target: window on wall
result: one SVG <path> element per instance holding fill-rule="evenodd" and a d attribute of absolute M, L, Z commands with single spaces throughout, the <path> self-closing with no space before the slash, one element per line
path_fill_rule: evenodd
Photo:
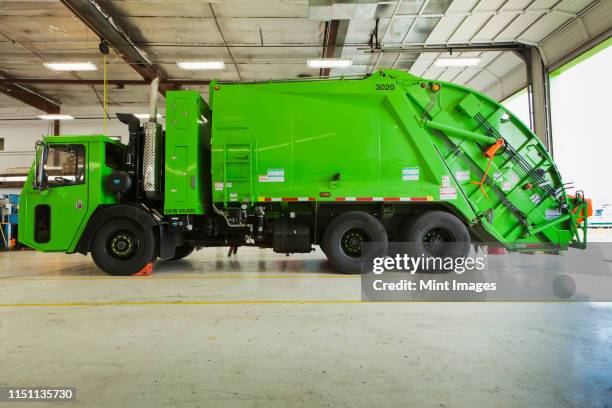
<path fill-rule="evenodd" d="M 4 138 L 0 138 L 0 151 L 4 151 Z"/>
<path fill-rule="evenodd" d="M 612 80 L 609 75 L 612 64 L 612 39 L 607 41 L 550 74 L 551 116 L 553 143 L 555 159 L 565 182 L 574 182 L 576 188 L 584 190 L 586 195 L 592 198 L 595 210 L 607 204 L 612 204 L 612 187 L 609 178 L 612 173 L 612 161 L 610 155 L 612 140 L 609 122 L 610 112 L 609 92 L 612 88 Z"/>

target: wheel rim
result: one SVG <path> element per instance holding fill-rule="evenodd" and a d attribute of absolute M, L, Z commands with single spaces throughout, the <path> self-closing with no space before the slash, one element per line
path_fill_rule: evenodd
<path fill-rule="evenodd" d="M 370 241 L 369 236 L 365 231 L 358 229 L 350 229 L 343 234 L 340 241 L 340 246 L 343 252 L 350 257 L 355 258 L 361 257 L 361 244 Z"/>
<path fill-rule="evenodd" d="M 425 233 L 422 240 L 423 246 L 428 253 L 433 256 L 442 256 L 448 252 L 448 243 L 455 242 L 453 234 L 448 230 L 444 228 L 433 228 Z"/>
<path fill-rule="evenodd" d="M 138 240 L 132 232 L 124 230 L 117 231 L 110 235 L 110 236 L 106 243 L 108 253 L 114 258 L 124 260 L 132 258 L 138 250 Z"/>

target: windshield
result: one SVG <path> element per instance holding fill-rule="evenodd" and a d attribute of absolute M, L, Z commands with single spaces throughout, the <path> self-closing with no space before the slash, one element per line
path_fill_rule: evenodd
<path fill-rule="evenodd" d="M 81 184 L 85 182 L 85 149 L 84 145 L 68 144 L 59 145 L 49 144 L 44 167 L 46 183 L 49 188 L 60 186 Z"/>

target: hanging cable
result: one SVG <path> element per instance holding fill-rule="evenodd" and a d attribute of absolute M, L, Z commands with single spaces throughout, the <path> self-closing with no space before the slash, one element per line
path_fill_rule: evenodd
<path fill-rule="evenodd" d="M 104 63 L 103 76 L 104 74 L 103 93 L 103 107 L 104 111 L 103 126 L 103 134 L 107 136 L 107 117 L 108 113 L 107 104 L 107 57 L 105 54 L 103 57 Z"/>
<path fill-rule="evenodd" d="M 99 49 L 103 56 L 103 108 L 104 112 L 103 121 L 103 134 L 107 136 L 107 123 L 108 113 L 107 90 L 107 57 L 109 53 L 109 47 L 107 42 L 102 39 L 99 45 Z"/>

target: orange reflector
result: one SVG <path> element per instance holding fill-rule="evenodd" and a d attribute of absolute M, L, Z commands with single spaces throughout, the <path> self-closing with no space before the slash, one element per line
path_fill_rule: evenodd
<path fill-rule="evenodd" d="M 319 196 L 322 197 L 330 197 L 331 195 L 331 193 L 329 192 L 320 192 Z"/>
<path fill-rule="evenodd" d="M 220 86 L 216 85 L 215 87 L 214 85 L 214 90 L 218 91 L 220 88 Z"/>
<path fill-rule="evenodd" d="M 592 200 L 588 198 L 585 198 L 585 199 L 587 206 L 587 215 L 586 213 L 587 218 L 592 216 L 593 214 Z M 581 224 L 584 220 L 584 210 L 581 210 L 581 211 L 578 215 L 577 222 Z M 572 195 L 568 195 L 568 198 L 573 199 L 577 198 L 576 197 Z M 578 208 L 579 207 L 575 207 L 572 213 L 575 214 Z"/>
<path fill-rule="evenodd" d="M 432 86 L 432 90 L 437 92 L 438 91 L 439 91 L 441 87 L 440 86 L 439 84 L 433 84 Z"/>

